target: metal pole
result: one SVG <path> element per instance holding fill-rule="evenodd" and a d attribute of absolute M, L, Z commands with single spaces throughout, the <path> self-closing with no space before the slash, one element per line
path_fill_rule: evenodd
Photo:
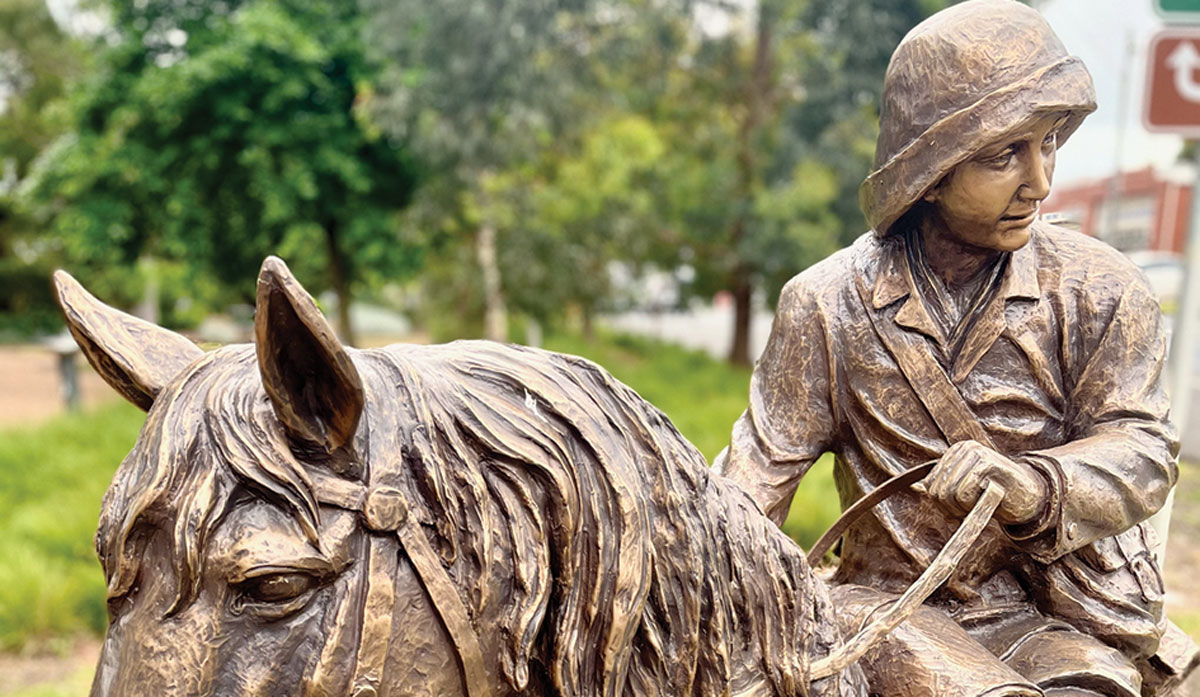
<path fill-rule="evenodd" d="M 1128 106 L 1131 101 L 1130 88 L 1130 67 L 1134 61 L 1136 46 L 1132 29 L 1127 27 L 1125 34 L 1125 52 L 1120 75 L 1118 95 L 1116 133 L 1114 155 L 1115 175 L 1109 180 L 1109 189 L 1106 200 L 1107 210 L 1101 229 L 1103 234 L 1099 236 L 1107 242 L 1114 245 L 1118 242 L 1117 233 L 1124 184 L 1123 165 L 1123 155 L 1127 126 Z"/>

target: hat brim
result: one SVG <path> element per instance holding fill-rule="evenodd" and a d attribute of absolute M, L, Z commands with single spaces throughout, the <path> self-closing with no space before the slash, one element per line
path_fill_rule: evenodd
<path fill-rule="evenodd" d="M 886 237 L 894 223 L 949 171 L 978 151 L 1020 128 L 1029 121 L 1046 113 L 1067 112 L 1067 121 L 1059 132 L 1060 146 L 1078 127 L 1084 118 L 1096 109 L 1094 88 L 1090 74 L 1078 58 L 1066 57 L 1016 83 L 987 95 L 969 107 L 955 112 L 938 121 L 868 177 L 859 189 L 860 204 L 868 222 L 877 235 Z"/>

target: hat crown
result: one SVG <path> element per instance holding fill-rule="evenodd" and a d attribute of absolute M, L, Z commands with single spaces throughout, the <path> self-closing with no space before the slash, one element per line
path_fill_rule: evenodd
<path fill-rule="evenodd" d="M 875 167 L 881 167 L 942 119 L 968 108 L 986 96 L 1017 83 L 1069 55 L 1044 18 L 1035 10 L 1013 0 L 969 0 L 931 16 L 908 33 L 893 54 L 885 76 Z"/>

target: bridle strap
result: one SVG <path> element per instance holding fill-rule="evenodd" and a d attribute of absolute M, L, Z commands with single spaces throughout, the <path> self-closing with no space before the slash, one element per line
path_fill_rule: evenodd
<path fill-rule="evenodd" d="M 354 677 L 351 683 L 351 697 L 373 697 L 379 692 L 392 631 L 398 551 L 390 542 L 396 541 L 411 563 L 457 651 L 467 697 L 485 697 L 488 693 L 488 676 L 479 639 L 470 618 L 469 612 L 453 582 L 416 519 L 409 515 L 403 492 L 388 486 L 366 487 L 310 468 L 309 472 L 319 503 L 359 513 L 364 528 L 372 534 L 368 559 L 366 596 L 363 605 L 363 619 Z"/>
<path fill-rule="evenodd" d="M 379 693 L 391 638 L 398 552 L 385 536 L 372 535 L 369 541 L 366 590 L 363 606 L 362 629 L 360 634 L 354 678 L 351 683 L 350 697 L 374 697 Z"/>
<path fill-rule="evenodd" d="M 400 527 L 397 532 L 400 542 L 422 582 L 426 591 L 457 649 L 463 672 L 463 680 L 468 697 L 483 697 L 487 694 L 488 678 L 479 639 L 471 623 L 466 606 L 424 534 L 415 523 Z"/>

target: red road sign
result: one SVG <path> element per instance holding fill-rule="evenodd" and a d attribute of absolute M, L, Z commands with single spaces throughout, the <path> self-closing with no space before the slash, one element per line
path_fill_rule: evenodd
<path fill-rule="evenodd" d="M 1148 53 L 1147 95 L 1145 100 L 1144 123 L 1148 131 L 1172 133 L 1193 138 L 1200 138 L 1200 27 L 1192 28 L 1174 28 L 1162 31 L 1152 39 Z"/>

